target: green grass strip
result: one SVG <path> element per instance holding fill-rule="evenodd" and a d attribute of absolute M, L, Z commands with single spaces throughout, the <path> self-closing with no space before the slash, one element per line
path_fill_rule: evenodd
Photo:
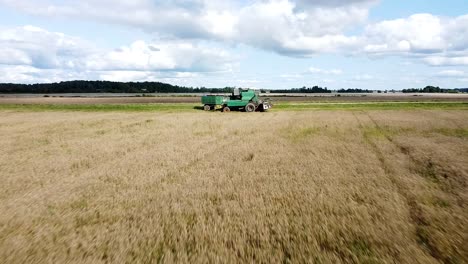
<path fill-rule="evenodd" d="M 137 111 L 135 112 L 144 111 L 195 111 L 195 104 L 175 103 L 171 104 L 165 103 L 161 103 L 159 104 L 0 104 L 0 110 L 30 111 L 77 111 L 98 112 L 115 111 L 130 112 Z"/>
<path fill-rule="evenodd" d="M 293 111 L 302 110 L 400 110 L 409 109 L 407 110 L 416 109 L 445 109 L 464 110 L 468 110 L 468 102 L 368 102 L 362 103 L 353 102 L 349 103 L 280 103 L 275 105 L 273 109 L 278 110 L 295 110 Z"/>
<path fill-rule="evenodd" d="M 201 105 L 190 103 L 156 103 L 154 104 L 0 104 L 0 110 L 27 111 L 76 111 L 99 112 L 113 111 L 126 112 L 155 111 L 171 112 L 202 111 Z M 468 110 L 468 102 L 372 102 L 358 103 L 354 102 L 350 103 L 301 103 L 279 102 L 274 105 L 272 111 L 295 110 L 293 111 L 308 110 L 396 110 L 427 109 Z"/>

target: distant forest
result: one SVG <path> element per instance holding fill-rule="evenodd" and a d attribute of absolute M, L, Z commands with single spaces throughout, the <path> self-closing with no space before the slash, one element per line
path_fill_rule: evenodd
<path fill-rule="evenodd" d="M 202 87 L 198 88 L 178 86 L 159 82 L 121 82 L 99 81 L 67 81 L 67 82 L 40 84 L 22 84 L 0 83 L 0 93 L 228 93 L 232 91 L 232 88 L 228 87 L 224 88 L 208 88 Z"/>
<path fill-rule="evenodd" d="M 314 86 L 309 88 L 305 87 L 299 88 L 298 88 L 274 90 L 274 92 L 279 93 L 331 93 L 334 91 L 328 89 L 327 87 L 323 88 L 318 86 Z M 375 92 L 371 90 L 361 89 L 353 88 L 355 89 L 340 89 L 335 92 L 342 93 L 371 93 Z"/>
<path fill-rule="evenodd" d="M 332 91 L 327 89 L 326 87 L 324 88 L 317 86 L 315 86 L 308 88 L 304 86 L 305 87 L 300 88 L 284 89 L 274 90 L 274 92 L 279 93 L 331 93 Z"/>
<path fill-rule="evenodd" d="M 467 89 L 459 88 L 461 89 L 444 89 L 439 87 L 431 86 L 427 86 L 424 88 L 415 88 L 405 89 L 401 91 L 404 93 L 450 93 L 467 92 Z"/>
<path fill-rule="evenodd" d="M 22 84 L 0 83 L 0 93 L 228 93 L 232 92 L 233 87 L 217 88 L 211 88 L 199 87 L 195 88 L 191 87 L 186 87 L 157 82 L 121 82 L 99 81 L 67 81 L 67 82 L 40 84 Z M 321 87 L 315 86 L 308 88 L 307 87 L 279 90 L 274 90 L 274 92 L 281 93 L 330 93 L 333 91 Z M 368 90 L 349 89 L 343 92 L 364 92 Z"/>
<path fill-rule="evenodd" d="M 36 93 L 40 94 L 55 93 L 228 93 L 232 92 L 233 87 L 215 88 L 195 87 L 187 87 L 158 82 L 121 82 L 99 81 L 68 81 L 67 82 L 40 84 L 22 84 L 0 83 L 0 93 Z M 334 90 L 317 86 L 309 87 L 305 87 L 299 88 L 272 90 L 270 92 L 283 93 L 330 93 L 334 92 L 341 93 L 373 93 L 373 90 L 359 89 L 355 88 Z M 446 93 L 467 92 L 467 88 L 453 89 L 445 89 L 433 86 L 428 86 L 424 88 L 413 88 L 401 90 L 404 93 Z M 266 92 L 267 90 L 262 89 L 261 92 Z"/>
<path fill-rule="evenodd" d="M 364 89 L 360 89 L 354 88 L 356 89 L 340 89 L 336 91 L 339 93 L 372 93 L 375 91 L 371 90 Z"/>

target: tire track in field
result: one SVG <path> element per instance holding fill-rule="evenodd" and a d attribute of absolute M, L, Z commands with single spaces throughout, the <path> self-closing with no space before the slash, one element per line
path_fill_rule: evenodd
<path fill-rule="evenodd" d="M 438 261 L 444 262 L 440 252 L 437 247 L 430 242 L 425 232 L 425 231 L 429 225 L 429 222 L 424 215 L 421 206 L 417 203 L 417 199 L 415 195 L 411 193 L 407 186 L 404 183 L 397 179 L 396 174 L 391 164 L 385 156 L 385 155 L 374 140 L 364 134 L 363 136 L 366 143 L 367 143 L 371 146 L 372 150 L 376 155 L 384 171 L 384 174 L 388 177 L 397 193 L 402 197 L 403 197 L 408 207 L 408 213 L 411 221 L 415 227 L 416 244 L 419 245 L 422 250 Z M 357 115 L 353 111 L 353 115 L 357 120 L 359 128 L 363 131 L 365 130 L 363 123 Z M 360 112 L 366 115 L 377 129 L 382 130 L 373 119 L 366 113 Z M 394 142 L 388 138 L 390 136 L 385 135 L 386 140 L 396 147 Z M 407 156 L 408 151 L 403 152 L 401 148 L 397 147 L 398 150 Z"/>
<path fill-rule="evenodd" d="M 465 201 L 459 192 L 466 190 L 467 185 L 466 178 L 457 171 L 447 167 L 442 167 L 430 158 L 422 159 L 418 159 L 418 156 L 413 153 L 410 148 L 399 143 L 395 139 L 391 134 L 385 133 L 385 129 L 381 127 L 375 119 L 369 113 L 365 113 L 374 126 L 394 148 L 407 158 L 409 162 L 409 170 L 423 179 L 429 184 L 434 184 L 441 191 L 455 198 L 459 206 L 463 207 Z M 416 223 L 416 234 L 418 239 L 418 243 L 434 258 L 443 263 L 453 263 L 459 261 L 460 253 L 453 255 L 448 255 L 444 253 L 444 249 L 440 247 L 434 237 L 431 237 L 431 221 L 424 214 L 423 208 L 418 204 L 416 196 L 412 194 L 410 189 L 397 179 L 396 179 L 398 186 L 407 197 L 411 211 L 410 211 L 412 220 Z"/>
<path fill-rule="evenodd" d="M 198 163 L 206 160 L 211 159 L 220 153 L 220 150 L 225 149 L 233 143 L 229 142 L 227 143 L 221 144 L 217 144 L 215 148 L 207 154 L 206 154 L 201 158 L 198 157 L 194 158 L 185 164 L 174 168 L 174 169 L 167 171 L 158 183 L 159 184 L 164 183 L 173 184 L 177 179 L 178 177 L 181 181 L 182 180 L 187 178 L 181 178 L 180 175 L 184 173 Z M 207 145 L 214 145 L 210 143 L 214 143 L 220 141 L 218 139 L 214 139 L 207 143 Z"/>
<path fill-rule="evenodd" d="M 456 197 L 460 204 L 462 203 L 460 195 L 454 190 L 458 185 L 460 187 L 465 190 L 468 185 L 464 178 L 455 171 L 452 170 L 443 172 L 439 170 L 434 162 L 430 159 L 423 161 L 419 160 L 416 155 L 412 154 L 411 150 L 407 147 L 399 143 L 387 133 L 382 133 L 386 140 L 390 143 L 404 155 L 407 157 L 411 164 L 412 171 L 424 179 L 428 181 L 437 183 L 445 185 L 447 190 L 442 191 L 448 192 Z M 379 131 L 384 131 L 384 129 L 367 113 L 368 118 L 373 124 L 375 128 Z M 451 178 L 456 183 L 452 183 L 449 181 L 445 182 L 441 182 L 438 178 L 445 179 Z M 456 177 L 448 177 L 451 175 Z"/>
<path fill-rule="evenodd" d="M 33 208 L 32 211 L 39 213 L 50 200 L 51 193 L 60 200 L 70 197 L 72 193 L 79 196 L 81 192 L 85 192 L 89 187 L 98 188 L 105 188 L 105 185 L 95 186 L 103 179 L 94 173 L 89 173 L 89 171 L 84 171 L 72 176 L 62 178 L 54 184 L 48 184 L 44 186 L 38 185 L 33 187 L 25 192 L 19 192 L 9 197 L 5 198 L 0 206 L 0 211 L 6 212 L 16 207 L 16 211 L 4 219 L 0 219 L 0 224 L 2 220 L 10 221 L 16 217 L 16 214 L 24 213 L 25 208 Z M 216 145 L 216 148 L 209 154 L 201 158 L 195 155 L 192 159 L 187 159 L 184 163 L 179 159 L 179 165 L 168 171 L 152 184 L 160 184 L 175 181 L 178 172 L 184 172 L 197 163 L 202 161 L 215 154 L 218 154 L 220 149 L 226 148 L 229 144 L 218 145 L 213 143 L 218 142 L 218 138 L 214 138 L 202 143 L 198 143 L 198 150 L 205 146 L 211 146 Z M 129 157 L 137 155 L 137 153 L 144 153 L 146 149 L 136 149 L 131 152 L 123 152 L 118 158 L 124 160 Z M 105 168 L 104 171 L 112 171 L 112 167 L 107 160 L 101 164 L 98 164 L 99 168 Z M 100 194 L 97 188 L 92 195 L 87 198 L 92 199 Z"/>

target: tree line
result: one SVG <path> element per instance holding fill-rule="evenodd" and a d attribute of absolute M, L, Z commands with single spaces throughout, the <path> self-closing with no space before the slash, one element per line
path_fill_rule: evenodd
<path fill-rule="evenodd" d="M 227 93 L 231 92 L 233 88 L 229 87 L 222 88 L 188 87 L 174 85 L 158 82 L 122 82 L 100 81 L 67 81 L 65 82 L 37 84 L 24 84 L 0 83 L 0 93 Z"/>
<path fill-rule="evenodd" d="M 233 87 L 216 88 L 196 87 L 188 87 L 175 85 L 159 82 L 122 82 L 100 81 L 65 81 L 67 82 L 35 84 L 24 84 L 0 83 L 0 93 L 36 93 L 40 94 L 55 93 L 228 93 L 232 92 Z M 304 86 L 301 88 L 270 90 L 276 93 L 330 93 L 334 92 L 341 93 L 372 93 L 375 91 L 364 89 L 353 88 L 334 90 L 330 90 L 326 87 L 315 86 L 309 87 Z M 445 89 L 434 86 L 427 86 L 423 88 L 413 88 L 401 90 L 404 93 L 446 93 L 467 92 L 467 88 L 451 89 Z M 262 93 L 268 91 L 261 89 Z"/>
<path fill-rule="evenodd" d="M 403 89 L 402 92 L 405 93 L 453 93 L 462 92 L 463 89 L 444 89 L 437 86 L 427 86 L 423 88 L 415 88 Z"/>
<path fill-rule="evenodd" d="M 310 88 L 303 86 L 305 87 L 299 88 L 286 89 L 274 90 L 275 93 L 331 93 L 332 91 L 327 89 L 327 87 L 323 88 L 318 86 L 308 87 Z"/>
<path fill-rule="evenodd" d="M 279 93 L 332 93 L 333 91 L 334 90 L 329 90 L 327 87 L 323 88 L 318 86 L 308 87 L 310 88 L 303 86 L 305 87 L 299 88 L 298 88 L 274 90 L 274 92 Z M 345 89 L 343 88 L 335 91 L 338 93 L 372 93 L 375 91 L 365 89 L 351 88 Z"/>
<path fill-rule="evenodd" d="M 372 93 L 375 91 L 365 89 L 351 88 L 349 89 L 340 89 L 336 91 L 339 93 Z"/>
<path fill-rule="evenodd" d="M 64 81 L 66 82 L 53 83 L 31 84 L 0 83 L 0 93 L 45 93 L 43 94 L 52 93 L 230 93 L 235 88 L 231 87 L 217 88 L 195 87 L 187 87 L 158 82 L 122 82 L 100 81 Z M 273 90 L 278 93 L 330 93 L 333 91 L 318 86 L 308 87 L 304 87 L 300 88 Z"/>

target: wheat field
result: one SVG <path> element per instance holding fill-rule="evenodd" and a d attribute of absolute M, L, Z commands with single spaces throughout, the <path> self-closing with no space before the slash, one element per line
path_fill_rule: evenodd
<path fill-rule="evenodd" d="M 276 263 L 280 262 L 347 263 L 468 263 L 468 191 L 468 112 L 455 110 L 317 111 L 259 113 L 149 112 L 30 112 L 0 111 L 0 263 L 173 263 L 241 262 Z"/>

